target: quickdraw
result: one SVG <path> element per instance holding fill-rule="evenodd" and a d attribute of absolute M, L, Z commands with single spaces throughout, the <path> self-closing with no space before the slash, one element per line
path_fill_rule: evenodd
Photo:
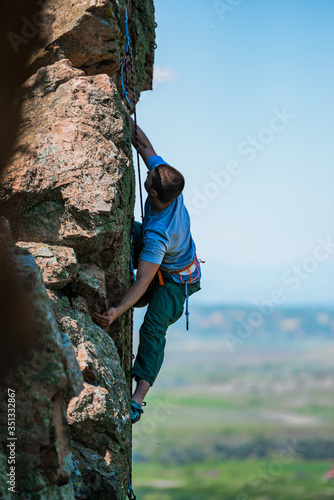
<path fill-rule="evenodd" d="M 187 332 L 189 329 L 189 300 L 188 287 L 188 283 L 192 283 L 194 280 L 198 278 L 199 274 L 199 262 L 197 256 L 196 256 L 194 260 L 190 265 L 183 269 L 179 271 L 174 271 L 173 274 L 179 274 L 180 279 L 183 284 L 184 282 L 185 288 L 185 296 L 186 308 L 185 312 L 186 318 L 186 328 Z M 194 264 L 196 267 L 196 275 L 193 277 L 191 277 L 192 273 L 191 269 Z M 189 274 L 186 279 L 183 278 L 184 274 L 186 270 Z"/>
<path fill-rule="evenodd" d="M 185 311 L 186 319 L 186 329 L 188 332 L 189 328 L 189 302 L 188 287 L 188 283 L 186 280 L 185 284 L 185 288 L 186 306 L 186 313 Z"/>

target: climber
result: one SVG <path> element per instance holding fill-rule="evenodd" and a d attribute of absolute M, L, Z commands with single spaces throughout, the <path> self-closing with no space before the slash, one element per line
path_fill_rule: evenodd
<path fill-rule="evenodd" d="M 118 305 L 101 314 L 93 313 L 93 319 L 102 327 L 108 326 L 131 307 L 142 307 L 149 304 L 140 332 L 138 351 L 132 371 L 132 375 L 137 383 L 131 404 L 131 419 L 133 424 L 139 420 L 143 412 L 142 407 L 145 396 L 157 377 L 163 362 L 167 328 L 182 316 L 186 295 L 190 296 L 200 289 L 201 268 L 196 255 L 196 248 L 190 232 L 190 218 L 183 201 L 184 178 L 180 172 L 168 164 L 156 153 L 144 132 L 137 127 L 138 150 L 148 169 L 147 177 L 144 185 L 148 195 L 145 205 L 145 212 L 143 224 L 135 223 L 134 232 L 134 266 L 137 270 L 136 280 Z M 132 124 L 132 144 L 136 147 L 134 120 Z"/>

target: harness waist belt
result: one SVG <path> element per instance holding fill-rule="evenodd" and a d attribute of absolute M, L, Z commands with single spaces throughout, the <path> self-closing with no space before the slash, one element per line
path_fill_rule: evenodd
<path fill-rule="evenodd" d="M 196 255 L 194 260 L 190 265 L 185 268 L 178 271 L 172 271 L 173 274 L 177 274 L 179 275 L 182 282 L 184 283 L 183 275 L 184 276 L 189 276 L 189 280 L 188 278 L 189 283 L 190 283 L 197 279 L 199 275 L 199 262 L 197 258 L 197 256 Z M 191 277 L 192 273 L 196 270 L 197 272 L 195 277 Z"/>
<path fill-rule="evenodd" d="M 186 269 L 179 271 L 175 271 L 175 273 L 183 275 L 191 274 L 195 271 L 197 267 L 195 263 L 194 262 L 191 266 Z"/>
<path fill-rule="evenodd" d="M 158 269 L 157 273 L 159 280 L 159 285 L 162 286 L 164 285 L 163 279 L 161 271 L 173 274 L 177 274 L 179 275 L 182 282 L 183 283 L 185 283 L 183 279 L 183 276 L 189 276 L 189 278 L 188 282 L 191 283 L 198 278 L 199 274 L 199 262 L 196 255 L 194 260 L 190 265 L 183 269 L 176 271 L 166 271 L 163 269 Z M 195 277 L 191 277 L 194 271 L 197 271 Z"/>

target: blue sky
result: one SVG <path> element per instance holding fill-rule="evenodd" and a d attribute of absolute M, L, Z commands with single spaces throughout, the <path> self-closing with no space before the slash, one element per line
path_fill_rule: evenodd
<path fill-rule="evenodd" d="M 334 170 L 333 166 L 334 68 L 334 3 L 330 0 L 282 0 L 170 1 L 155 0 L 157 28 L 156 68 L 154 91 L 143 93 L 137 110 L 139 123 L 150 139 L 158 154 L 182 172 L 186 178 L 185 199 L 191 214 L 193 234 L 200 258 L 207 262 L 203 267 L 202 291 L 194 296 L 193 302 L 209 303 L 238 302 L 251 303 L 255 300 L 265 300 L 275 288 L 283 289 L 287 303 L 329 304 L 334 302 L 334 252 L 328 244 L 318 260 L 319 239 L 334 238 Z M 294 291 L 287 283 L 297 272 L 300 284 Z M 136 218 L 140 218 L 137 197 Z"/>

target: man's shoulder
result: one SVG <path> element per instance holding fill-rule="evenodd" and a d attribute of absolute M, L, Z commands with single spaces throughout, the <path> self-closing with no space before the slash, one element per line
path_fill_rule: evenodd
<path fill-rule="evenodd" d="M 176 199 L 177 205 L 177 209 L 182 212 L 186 212 L 189 216 L 188 211 L 184 200 L 183 193 L 181 193 Z"/>

